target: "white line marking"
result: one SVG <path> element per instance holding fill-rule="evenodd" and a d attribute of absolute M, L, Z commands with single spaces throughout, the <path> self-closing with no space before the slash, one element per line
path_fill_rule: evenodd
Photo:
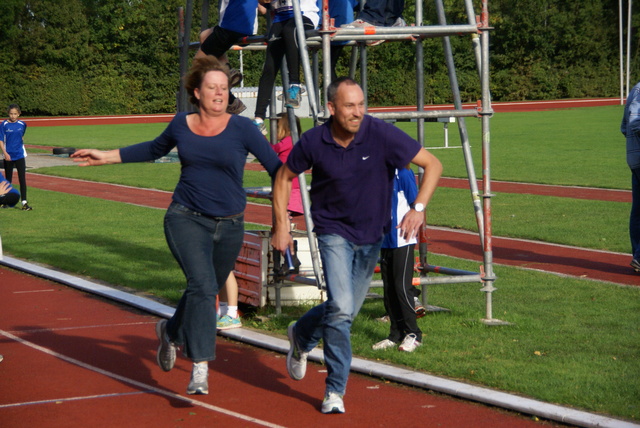
<path fill-rule="evenodd" d="M 44 400 L 28 402 L 6 404 L 4 405 L 0 405 L 0 409 L 6 408 L 28 406 L 33 405 L 54 403 L 58 403 L 76 401 L 92 399 L 101 398 L 105 398 L 127 396 L 131 395 L 144 394 L 149 391 L 138 391 L 140 392 L 118 393 L 106 394 L 86 396 L 78 397 L 64 398 Z"/>
<path fill-rule="evenodd" d="M 276 428 L 284 428 L 282 426 L 258 419 L 226 409 L 176 394 L 117 374 L 99 368 L 43 347 L 23 339 L 3 330 L 0 330 L 1 335 L 49 355 L 78 366 L 131 385 L 143 390 L 152 392 L 178 400 L 183 401 L 195 406 L 199 406 L 216 412 L 267 427 Z"/>
<path fill-rule="evenodd" d="M 13 294 L 22 294 L 31 293 L 48 292 L 52 292 L 56 290 L 52 289 L 46 289 L 44 290 L 37 290 L 19 291 L 14 291 Z"/>

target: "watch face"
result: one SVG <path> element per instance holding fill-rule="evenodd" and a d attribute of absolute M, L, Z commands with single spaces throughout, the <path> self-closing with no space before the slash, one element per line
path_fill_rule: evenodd
<path fill-rule="evenodd" d="M 414 209 L 418 212 L 422 212 L 424 209 L 424 205 L 422 203 L 418 203 L 417 205 L 416 203 Z"/>

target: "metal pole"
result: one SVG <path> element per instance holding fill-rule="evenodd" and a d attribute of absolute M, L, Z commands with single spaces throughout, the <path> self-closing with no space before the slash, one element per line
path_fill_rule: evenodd
<path fill-rule="evenodd" d="M 619 0 L 619 57 L 620 65 L 619 63 L 620 85 L 620 105 L 624 105 L 624 95 L 625 97 L 624 88 L 624 68 L 623 39 L 623 13 L 622 0 Z"/>
<path fill-rule="evenodd" d="M 632 0 L 628 0 L 627 25 L 627 51 L 626 74 L 626 86 L 627 94 L 630 90 L 630 63 L 631 41 L 631 32 L 632 26 L 631 28 L 632 18 Z"/>
<path fill-rule="evenodd" d="M 484 227 L 483 212 L 480 199 L 476 176 L 472 159 L 468 135 L 464 118 L 458 119 L 458 126 L 463 149 L 464 156 L 471 193 L 481 244 L 484 240 Z M 454 100 L 454 107 L 457 109 L 462 109 L 462 105 L 453 56 L 449 36 L 443 37 L 443 43 L 445 54 L 445 60 L 447 65 L 452 93 Z M 442 0 L 436 0 L 436 8 L 440 26 L 446 26 L 446 20 Z"/>

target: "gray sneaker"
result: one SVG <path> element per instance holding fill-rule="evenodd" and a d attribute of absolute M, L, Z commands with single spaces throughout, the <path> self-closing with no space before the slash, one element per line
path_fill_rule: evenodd
<path fill-rule="evenodd" d="M 187 388 L 187 394 L 191 395 L 195 394 L 202 395 L 208 395 L 208 361 L 203 363 L 195 363 L 193 364 L 190 382 Z"/>
<path fill-rule="evenodd" d="M 290 343 L 290 348 L 287 355 L 286 363 L 288 372 L 291 378 L 295 380 L 299 380 L 303 379 L 306 373 L 308 352 L 304 352 L 299 349 L 295 336 L 295 321 L 289 324 L 287 332 Z"/>
<path fill-rule="evenodd" d="M 403 18 L 402 17 L 398 17 L 392 26 L 393 27 L 406 27 L 407 25 Z"/>
<path fill-rule="evenodd" d="M 157 336 L 160 341 L 160 344 L 157 351 L 157 363 L 163 371 L 169 371 L 174 367 L 176 358 L 176 346 L 170 342 L 166 332 L 166 326 L 167 320 L 163 319 L 156 324 L 156 332 Z"/>
<path fill-rule="evenodd" d="M 633 269 L 637 272 L 640 272 L 640 261 L 636 259 L 632 259 L 632 261 L 630 264 Z"/>
<path fill-rule="evenodd" d="M 345 413 L 344 403 L 343 400 L 343 396 L 334 392 L 330 392 L 325 395 L 322 405 L 321 412 L 324 414 L 328 414 Z"/>

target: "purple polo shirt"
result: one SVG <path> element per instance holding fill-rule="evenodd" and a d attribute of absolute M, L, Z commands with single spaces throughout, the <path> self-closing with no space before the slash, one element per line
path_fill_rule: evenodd
<path fill-rule="evenodd" d="M 330 132 L 331 120 L 304 133 L 289 155 L 287 165 L 294 173 L 298 174 L 312 168 L 312 181 L 310 193 L 312 218 L 314 223 L 314 232 L 318 234 L 337 234 L 356 245 L 372 244 L 378 241 L 389 227 L 393 181 L 396 168 L 404 168 L 417 154 L 422 147 L 418 142 L 394 126 L 370 116 L 365 116 L 358 132 L 349 146 L 345 148 L 336 143 Z"/>

